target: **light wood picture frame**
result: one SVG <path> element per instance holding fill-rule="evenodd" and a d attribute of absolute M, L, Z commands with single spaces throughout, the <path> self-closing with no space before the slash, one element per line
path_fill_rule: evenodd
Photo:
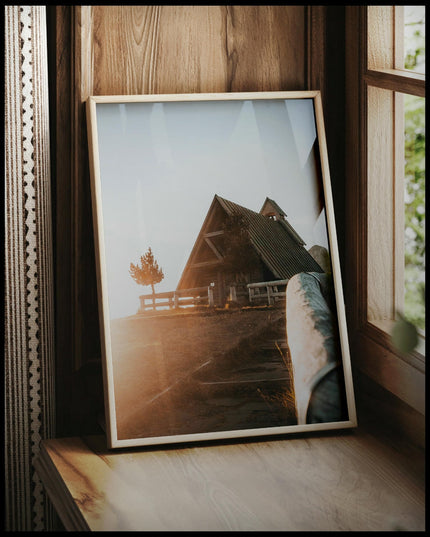
<path fill-rule="evenodd" d="M 86 102 L 98 288 L 107 441 L 110 448 L 252 437 L 356 427 L 356 413 L 321 98 L 319 91 L 271 92 L 118 96 L 92 96 Z"/>

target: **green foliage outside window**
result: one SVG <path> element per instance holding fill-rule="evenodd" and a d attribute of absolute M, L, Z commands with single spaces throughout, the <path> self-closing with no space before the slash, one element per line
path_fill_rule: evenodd
<path fill-rule="evenodd" d="M 406 353 L 415 349 L 418 343 L 417 328 L 425 331 L 425 99 L 410 95 L 404 95 L 405 113 L 405 180 L 404 184 L 405 200 L 405 298 L 403 315 L 400 311 L 392 332 L 392 343 L 401 351 Z M 404 6 L 405 22 L 405 69 L 425 73 L 425 6 Z"/>
<path fill-rule="evenodd" d="M 424 298 L 425 290 L 425 99 L 409 95 L 405 95 L 405 300 L 404 311 L 405 317 L 423 331 L 425 327 L 425 302 Z"/>
<path fill-rule="evenodd" d="M 422 330 L 425 330 L 425 99 L 410 95 L 405 95 L 405 244 L 405 294 L 404 315 L 406 319 Z M 425 39 L 424 6 L 405 6 L 405 69 L 425 72 Z"/>
<path fill-rule="evenodd" d="M 404 39 L 405 51 L 404 55 L 405 69 L 411 70 L 423 73 L 425 72 L 425 6 L 404 6 L 404 15 L 405 19 L 404 30 Z"/>

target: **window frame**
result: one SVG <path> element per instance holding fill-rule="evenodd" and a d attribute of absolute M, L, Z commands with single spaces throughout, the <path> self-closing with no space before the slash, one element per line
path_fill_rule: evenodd
<path fill-rule="evenodd" d="M 396 91 L 425 97 L 425 75 L 399 68 L 403 59 L 403 51 L 398 39 L 399 33 L 397 24 L 403 24 L 398 15 L 399 6 L 345 6 L 346 74 L 346 226 L 347 247 L 346 252 L 346 297 L 353 366 L 424 415 L 425 404 L 425 354 L 418 349 L 406 355 L 401 353 L 391 345 L 390 332 L 394 322 L 394 312 L 402 302 L 403 285 L 398 284 L 403 275 L 404 259 L 403 249 L 374 254 L 377 241 L 369 234 L 375 230 L 374 213 L 374 200 L 389 193 L 391 200 L 388 215 L 379 210 L 377 224 L 389 231 L 393 246 L 396 236 L 403 235 L 404 219 L 396 209 L 403 201 L 403 187 L 393 179 L 403 166 L 403 149 L 394 136 L 402 127 L 403 116 Z M 385 104 L 391 106 L 392 114 L 389 118 L 393 125 L 393 139 L 385 140 L 368 138 L 372 128 L 368 119 L 369 108 L 379 103 L 369 104 L 369 99 L 375 96 L 374 88 L 389 90 L 385 97 Z M 375 142 L 386 152 L 391 151 L 389 171 L 378 163 L 383 174 L 392 177 L 388 183 L 372 181 L 372 175 L 369 171 L 373 164 L 368 160 Z M 373 295 L 378 286 L 372 284 L 374 275 L 378 273 L 378 269 L 382 270 L 381 277 L 392 279 L 387 283 L 392 292 L 387 293 L 387 286 L 380 296 L 380 301 L 384 300 L 382 320 L 369 312 L 371 303 L 379 299 Z M 387 103 L 387 95 L 391 95 L 391 103 Z M 372 16 L 367 16 L 370 9 L 374 10 Z"/>

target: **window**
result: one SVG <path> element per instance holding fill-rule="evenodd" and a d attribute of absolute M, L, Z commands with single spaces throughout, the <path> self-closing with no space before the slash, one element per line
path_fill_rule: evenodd
<path fill-rule="evenodd" d="M 403 310 L 405 317 L 417 327 L 421 335 L 425 335 L 425 99 L 414 95 L 404 95 L 405 143 L 404 193 L 405 217 L 405 293 Z"/>
<path fill-rule="evenodd" d="M 419 411 L 424 412 L 424 370 L 425 306 L 424 298 L 425 160 L 425 25 L 425 6 L 346 6 L 346 28 L 347 176 L 348 210 L 351 220 L 347 236 L 354 245 L 349 247 L 347 267 L 352 271 L 348 281 L 352 324 L 353 344 L 356 348 L 356 363 L 361 370 Z M 418 326 L 420 333 L 419 344 L 413 352 L 403 353 L 393 346 L 390 335 L 398 316 L 403 316 Z"/>
<path fill-rule="evenodd" d="M 405 180 L 404 189 L 405 217 L 405 283 L 404 316 L 417 327 L 421 335 L 425 335 L 425 98 L 414 95 L 405 95 L 404 101 L 405 123 L 405 165 L 404 176 Z M 404 6 L 404 68 L 424 75 L 425 71 L 425 6 Z"/>
<path fill-rule="evenodd" d="M 373 6 L 368 6 L 367 108 L 368 184 L 368 320 L 388 332 L 393 322 L 399 314 L 403 315 L 423 332 L 425 327 L 424 284 L 424 191 L 425 185 L 424 162 L 425 141 L 424 128 L 424 100 L 421 83 L 423 76 L 416 71 L 423 70 L 424 42 L 424 6 Z"/>
<path fill-rule="evenodd" d="M 398 11 L 397 16 L 400 21 L 403 19 L 403 26 L 404 68 L 419 73 L 425 74 L 425 6 L 401 6 L 404 12 Z"/>

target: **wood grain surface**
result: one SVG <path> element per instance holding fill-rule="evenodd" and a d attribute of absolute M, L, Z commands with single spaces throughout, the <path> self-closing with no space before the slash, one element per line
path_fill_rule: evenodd
<path fill-rule="evenodd" d="M 90 53 L 83 56 L 82 72 L 86 73 L 85 78 L 92 81 L 86 87 L 92 89 L 92 95 L 245 91 L 264 91 L 305 88 L 305 8 L 301 6 L 94 6 L 81 12 L 81 28 L 87 28 Z"/>
<path fill-rule="evenodd" d="M 38 465 L 38 470 L 67 530 L 150 531 L 346 531 L 423 530 L 425 515 L 424 490 L 424 475 L 412 471 L 398 452 L 367 434 L 350 434 L 222 445 L 217 444 L 166 450 L 132 449 L 109 452 L 103 436 L 49 440 L 44 443 Z"/>
<path fill-rule="evenodd" d="M 368 320 L 393 319 L 395 314 L 394 301 L 394 239 L 393 233 L 394 209 L 394 191 L 392 182 L 394 161 L 393 146 L 393 141 L 390 135 L 393 128 L 393 99 L 390 92 L 372 87 L 367 87 L 368 105 L 373 114 L 368 120 L 368 137 L 372 142 L 368 149 L 368 180 L 367 184 L 368 194 L 367 238 L 368 248 Z"/>

